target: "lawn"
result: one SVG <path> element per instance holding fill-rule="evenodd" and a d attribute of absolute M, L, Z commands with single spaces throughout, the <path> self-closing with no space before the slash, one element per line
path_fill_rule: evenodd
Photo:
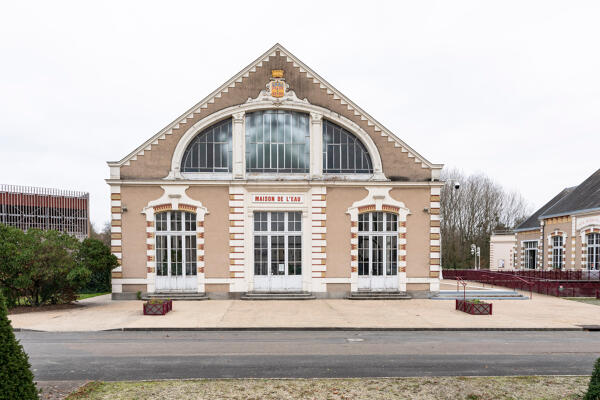
<path fill-rule="evenodd" d="M 565 297 L 565 299 L 581 302 L 596 305 L 600 305 L 600 299 L 597 299 L 593 297 Z"/>
<path fill-rule="evenodd" d="M 108 294 L 110 294 L 110 292 L 102 292 L 98 293 L 81 293 L 77 295 L 77 300 L 81 300 L 94 297 L 103 295 Z"/>
<path fill-rule="evenodd" d="M 381 400 L 387 399 L 452 400 L 494 400 L 498 399 L 525 400 L 541 399 L 550 400 L 582 399 L 590 378 L 586 376 L 535 376 L 533 377 L 445 377 L 399 378 L 323 379 L 238 379 L 145 381 L 141 382 L 92 382 L 69 396 L 66 400 L 108 400 L 143 399 L 180 400 L 193 399 L 280 400 L 303 399 L 352 400 L 356 399 Z"/>

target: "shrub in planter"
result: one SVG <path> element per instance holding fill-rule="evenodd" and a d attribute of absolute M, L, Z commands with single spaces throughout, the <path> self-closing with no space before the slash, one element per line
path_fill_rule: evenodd
<path fill-rule="evenodd" d="M 600 400 L 600 357 L 595 364 L 593 373 L 591 377 L 587 393 L 584 397 L 584 400 Z"/>
<path fill-rule="evenodd" d="M 456 309 L 473 315 L 492 315 L 492 304 L 484 302 L 478 299 L 468 300 L 460 300 L 456 299 Z"/>
<path fill-rule="evenodd" d="M 7 310 L 3 296 L 0 293 L 0 399 L 8 399 L 21 400 L 38 399 L 38 392 L 34 382 L 27 355 L 15 337 L 11 326 L 7 316 Z"/>

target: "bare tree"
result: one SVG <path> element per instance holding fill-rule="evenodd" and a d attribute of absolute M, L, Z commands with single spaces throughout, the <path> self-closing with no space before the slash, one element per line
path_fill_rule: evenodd
<path fill-rule="evenodd" d="M 111 227 L 110 222 L 106 222 L 103 227 L 101 231 L 96 231 L 92 223 L 91 228 L 90 237 L 101 241 L 106 245 L 110 247 L 111 245 Z"/>
<path fill-rule="evenodd" d="M 456 169 L 443 170 L 442 178 L 446 183 L 442 190 L 441 201 L 442 258 L 444 268 L 468 268 L 473 265 L 473 258 L 470 253 L 471 243 L 481 247 L 481 262 L 483 268 L 488 267 L 489 261 L 489 239 L 493 231 L 511 229 L 523 221 L 530 212 L 530 206 L 518 192 L 508 192 L 501 186 L 483 174 L 467 175 Z M 460 189 L 456 190 L 453 185 L 456 181 L 460 182 Z"/>

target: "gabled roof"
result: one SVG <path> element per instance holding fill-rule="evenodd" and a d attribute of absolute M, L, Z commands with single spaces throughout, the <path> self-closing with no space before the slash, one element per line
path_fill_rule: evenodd
<path fill-rule="evenodd" d="M 539 218 L 547 218 L 564 215 L 573 214 L 594 210 L 600 210 L 600 169 L 599 169 L 578 186 L 574 188 L 564 197 L 550 207 L 545 210 Z"/>
<path fill-rule="evenodd" d="M 540 228 L 540 224 L 539 219 L 546 211 L 559 202 L 575 189 L 575 186 L 570 188 L 565 188 L 547 203 L 544 205 L 526 220 L 519 225 L 514 229 L 515 232 L 532 230 Z"/>
<path fill-rule="evenodd" d="M 118 161 L 107 162 L 110 167 L 118 167 L 128 164 L 142 155 L 161 139 L 168 135 L 172 134 L 174 129 L 178 129 L 179 125 L 194 117 L 194 113 L 198 113 L 224 94 L 248 77 L 251 72 L 255 72 L 257 67 L 261 67 L 263 63 L 268 62 L 270 57 L 276 57 L 278 52 L 282 56 L 286 57 L 288 62 L 292 62 L 294 67 L 298 67 L 301 72 L 306 72 L 306 77 L 311 79 L 329 94 L 333 95 L 333 100 L 338 101 L 362 120 L 367 122 L 368 126 L 373 126 L 375 131 L 385 137 L 397 147 L 401 147 L 403 152 L 407 153 L 412 158 L 421 162 L 424 168 L 441 169 L 444 164 L 435 164 L 430 162 L 409 146 L 380 123 L 350 100 L 281 45 L 277 43 L 253 62 L 179 117 L 122 159 Z"/>

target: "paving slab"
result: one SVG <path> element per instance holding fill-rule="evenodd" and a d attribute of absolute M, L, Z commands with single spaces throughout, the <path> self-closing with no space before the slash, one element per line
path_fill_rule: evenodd
<path fill-rule="evenodd" d="M 600 325 L 600 308 L 595 305 L 582 303 L 534 293 L 532 300 L 503 300 L 493 301 L 493 316 L 475 316 L 454 310 L 454 301 L 446 301 L 423 299 L 401 300 L 365 300 L 360 302 L 343 299 L 323 299 L 300 301 L 246 301 L 238 300 L 176 301 L 171 312 L 164 316 L 144 316 L 142 312 L 142 301 L 112 301 L 108 295 L 80 301 L 83 307 L 62 310 L 37 312 L 9 315 L 14 328 L 47 331 L 93 331 L 119 329 L 173 328 L 182 329 L 324 328 L 427 329 L 577 329 L 585 325 L 589 326 Z M 474 290 L 507 289 L 503 288 L 487 287 L 475 283 L 468 286 Z M 444 281 L 441 289 L 449 290 L 453 283 Z"/>

